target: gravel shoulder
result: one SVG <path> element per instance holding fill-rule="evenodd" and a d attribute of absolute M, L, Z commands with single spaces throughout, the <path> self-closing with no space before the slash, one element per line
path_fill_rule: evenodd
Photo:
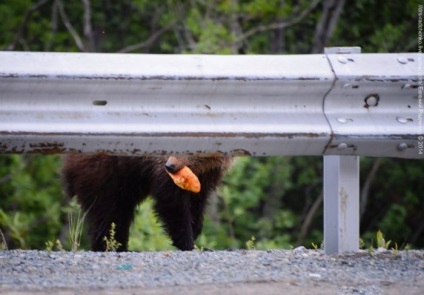
<path fill-rule="evenodd" d="M 326 255 L 320 250 L 308 250 L 302 247 L 291 250 L 251 251 L 200 251 L 184 252 L 177 251 L 161 252 L 135 252 L 115 253 L 24 251 L 20 250 L 0 251 L 0 294 L 16 295 L 31 294 L 101 294 L 108 295 L 123 294 L 218 294 L 297 294 L 379 294 L 424 294 L 424 251 L 399 251 L 396 255 L 390 251 L 377 251 L 372 255 L 365 251 L 340 255 Z"/>

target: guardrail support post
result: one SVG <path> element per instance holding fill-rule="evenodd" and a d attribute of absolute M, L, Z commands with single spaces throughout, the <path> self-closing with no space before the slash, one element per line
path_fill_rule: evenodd
<path fill-rule="evenodd" d="M 340 253 L 350 251 L 358 251 L 359 247 L 359 156 L 324 156 L 324 249 L 326 254 Z"/>

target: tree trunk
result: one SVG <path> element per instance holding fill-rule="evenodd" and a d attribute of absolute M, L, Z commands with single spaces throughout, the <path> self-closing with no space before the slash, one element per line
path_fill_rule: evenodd
<path fill-rule="evenodd" d="M 317 25 L 315 29 L 314 41 L 313 42 L 312 53 L 322 53 L 325 47 L 333 35 L 334 29 L 342 12 L 346 0 L 325 0 L 323 4 L 323 12 L 320 20 Z"/>

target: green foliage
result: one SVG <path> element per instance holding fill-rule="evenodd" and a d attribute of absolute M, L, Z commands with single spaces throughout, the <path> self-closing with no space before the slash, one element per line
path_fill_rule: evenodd
<path fill-rule="evenodd" d="M 50 252 L 55 250 L 63 252 L 64 250 L 61 242 L 59 241 L 61 240 L 58 240 L 54 241 L 48 241 L 45 243 L 46 247 L 46 251 Z"/>
<path fill-rule="evenodd" d="M 370 239 L 379 228 L 388 236 L 402 245 L 413 242 L 412 243 L 420 247 L 424 247 L 424 240 L 421 227 L 417 225 L 420 224 L 423 219 L 424 199 L 420 193 L 424 188 L 424 184 L 422 180 L 422 175 L 424 167 L 422 161 L 418 161 L 397 159 L 384 159 L 376 177 L 370 190 L 370 200 L 368 201 L 366 210 L 361 219 L 361 229 L 363 230 L 365 239 Z M 369 168 L 372 163 L 371 159 L 364 158 L 361 162 L 361 180 L 366 180 Z"/>
<path fill-rule="evenodd" d="M 288 176 L 290 173 L 290 165 L 288 165 L 288 158 L 274 158 L 238 158 L 236 163 L 226 177 L 223 185 L 219 191 L 220 210 L 222 213 L 222 221 L 227 224 L 229 232 L 224 234 L 226 241 L 219 241 L 224 247 L 237 248 L 241 247 L 240 241 L 247 241 L 254 232 L 256 237 L 263 242 L 275 238 L 274 233 L 281 230 L 282 233 L 293 227 L 296 222 L 296 216 L 291 212 L 281 207 L 281 200 L 284 193 L 292 185 Z M 284 233 L 280 238 L 285 238 Z"/>
<path fill-rule="evenodd" d="M 355 44 L 362 47 L 362 52 L 396 52 L 416 50 L 417 42 L 416 34 L 411 32 L 417 32 L 417 14 L 418 4 L 416 0 L 394 1 L 376 1 L 361 0 L 357 1 L 347 1 L 346 6 L 342 15 L 343 20 L 337 27 L 332 45 L 336 45 L 335 40 L 340 44 Z"/>
<path fill-rule="evenodd" d="M 0 227 L 6 239 L 6 243 L 10 249 L 16 248 L 29 249 L 34 247 L 39 249 L 43 247 L 46 241 L 58 236 L 64 221 L 61 208 L 65 206 L 65 200 L 62 196 L 60 188 L 60 178 L 58 174 L 58 169 L 60 165 L 59 156 L 29 156 L 12 155 L 10 156 L 0 156 Z"/>
<path fill-rule="evenodd" d="M 195 252 L 196 251 L 203 252 L 204 251 L 204 247 L 200 247 L 196 245 L 194 247 Z"/>
<path fill-rule="evenodd" d="M 103 237 L 103 241 L 104 240 L 106 245 L 105 250 L 107 252 L 112 252 L 117 251 L 122 244 L 116 240 L 116 225 L 115 223 L 111 223 L 109 234 L 109 236 Z"/>
<path fill-rule="evenodd" d="M 378 230 L 375 235 L 375 244 L 373 239 L 371 237 L 369 244 L 368 244 L 362 239 L 360 239 L 360 249 L 367 249 L 368 253 L 371 255 L 375 255 L 376 251 L 376 247 L 378 250 L 381 249 L 390 250 L 390 246 L 392 244 L 391 240 L 387 241 L 385 240 L 384 235 L 381 230 Z M 394 242 L 394 246 L 391 248 L 392 254 L 397 255 L 400 249 L 397 243 L 398 242 Z M 404 250 L 409 250 L 410 246 L 407 244 L 400 248 Z"/>
<path fill-rule="evenodd" d="M 8 250 L 8 246 L 7 245 L 6 240 L 1 229 L 0 230 L 0 235 L 1 241 L 0 246 L 0 250 Z"/>
<path fill-rule="evenodd" d="M 69 235 L 68 233 L 70 247 L 71 251 L 76 251 L 80 248 L 84 225 L 85 217 L 88 212 L 84 213 L 81 217 L 81 209 L 74 199 L 66 209 L 68 215 L 69 231 Z"/>
<path fill-rule="evenodd" d="M 255 249 L 255 244 L 256 238 L 253 236 L 245 243 L 247 251 L 248 250 L 255 250 L 256 248 Z"/>
<path fill-rule="evenodd" d="M 391 242 L 392 241 L 385 241 L 383 233 L 379 230 L 378 230 L 376 234 L 377 247 L 381 248 L 388 249 Z"/>

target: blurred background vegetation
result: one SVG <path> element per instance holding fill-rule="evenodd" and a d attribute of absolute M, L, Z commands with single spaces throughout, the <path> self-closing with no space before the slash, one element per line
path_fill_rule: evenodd
<path fill-rule="evenodd" d="M 53 0 L 2 0 L 0 4 L 0 50 L 32 51 L 152 53 L 187 54 L 297 54 L 322 53 L 325 46 L 361 46 L 363 52 L 417 52 L 417 17 L 418 1 L 346 0 L 189 0 L 185 1 L 163 0 L 87 0 L 75 1 Z M 215 249 L 246 248 L 245 243 L 254 235 L 256 249 L 288 248 L 300 245 L 310 247 L 312 242 L 319 245 L 322 240 L 322 157 L 267 157 L 263 158 L 240 158 L 210 203 L 203 234 L 197 241 L 197 246 Z M 76 206 L 64 198 L 60 186 L 60 156 L 32 155 L 0 155 L 0 226 L 3 242 L 8 248 L 45 249 L 47 241 L 60 240 L 68 250 L 69 215 L 77 212 Z M 400 247 L 408 244 L 416 248 L 424 248 L 424 161 L 362 157 L 361 162 L 361 236 L 366 243 L 373 240 L 379 228 L 387 238 L 397 242 Z M 130 242 L 130 250 L 156 250 L 173 249 L 156 220 L 149 201 L 139 207 Z M 87 249 L 86 236 L 79 249 Z"/>

